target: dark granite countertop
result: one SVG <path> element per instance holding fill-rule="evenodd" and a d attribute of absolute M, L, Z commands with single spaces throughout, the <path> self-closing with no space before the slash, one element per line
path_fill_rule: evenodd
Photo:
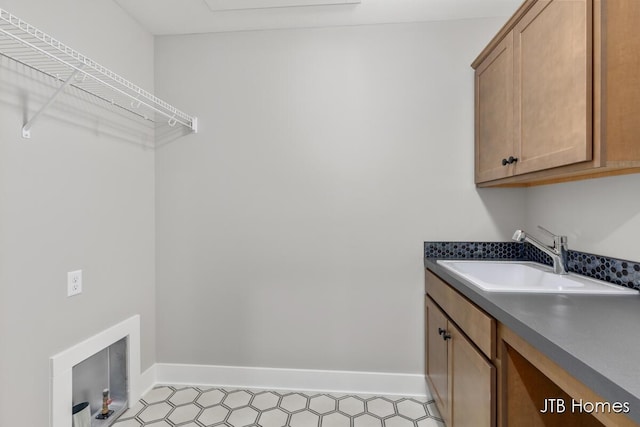
<path fill-rule="evenodd" d="M 576 295 L 499 293 L 485 292 L 452 274 L 438 264 L 436 259 L 426 258 L 425 266 L 489 314 L 515 332 L 537 349 L 591 389 L 607 402 L 629 402 L 631 411 L 626 415 L 640 424 L 640 295 Z"/>

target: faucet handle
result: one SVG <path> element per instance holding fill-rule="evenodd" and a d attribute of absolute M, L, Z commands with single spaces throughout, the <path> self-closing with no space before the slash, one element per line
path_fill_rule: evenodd
<path fill-rule="evenodd" d="M 553 238 L 555 247 L 557 247 L 561 245 L 566 245 L 567 243 L 567 236 L 557 235 L 553 233 L 547 229 L 539 225 L 537 227 L 546 234 Z"/>

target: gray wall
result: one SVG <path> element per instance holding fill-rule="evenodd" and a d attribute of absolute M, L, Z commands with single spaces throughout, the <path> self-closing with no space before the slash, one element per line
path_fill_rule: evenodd
<path fill-rule="evenodd" d="M 75 96 L 65 96 L 32 128 L 32 140 L 23 140 L 20 135 L 25 105 L 29 118 L 54 90 L 52 83 L 0 56 L 0 426 L 46 426 L 49 422 L 49 357 L 137 313 L 142 315 L 142 368 L 146 369 L 155 362 L 154 255 L 154 151 L 147 146 L 153 139 L 153 129 Z M 3 0 L 2 7 L 51 34 L 108 67 L 148 89 L 153 89 L 153 38 L 145 32 L 111 0 L 56 0 L 54 7 L 37 0 Z M 66 298 L 67 271 L 83 269 L 84 293 L 76 297 Z"/>
<path fill-rule="evenodd" d="M 638 193 L 640 186 L 640 174 L 621 176 L 573 182 L 529 188 L 526 193 L 526 227 L 533 233 L 539 233 L 535 226 L 541 225 L 559 234 L 568 235 L 570 249 L 636 261 L 640 261 L 637 239 L 640 234 L 640 199 Z"/>
<path fill-rule="evenodd" d="M 0 58 L 0 385 L 0 426 L 23 425 L 22 412 L 32 414 L 31 425 L 47 425 L 48 411 L 33 411 L 49 401 L 49 357 L 133 314 L 142 314 L 142 369 L 156 362 L 155 340 L 161 362 L 418 373 L 422 371 L 422 241 L 427 240 L 505 240 L 516 227 L 542 225 L 569 236 L 573 249 L 638 260 L 632 237 L 640 230 L 640 203 L 636 196 L 640 174 L 525 189 L 476 189 L 473 185 L 473 102 L 471 61 L 505 20 L 489 19 L 433 23 L 237 33 L 158 38 L 156 45 L 156 88 L 159 95 L 200 116 L 201 132 L 183 139 L 163 138 L 156 154 L 148 147 L 154 131 L 74 96 L 66 96 L 34 127 L 31 141 L 19 137 L 25 104 L 31 115 L 53 90 L 52 84 L 8 61 Z M 2 6 L 146 88 L 154 86 L 154 40 L 111 1 L 56 0 L 56 8 L 44 7 L 40 0 L 5 0 Z M 83 269 L 85 291 L 80 297 L 66 298 L 66 271 Z"/>
<path fill-rule="evenodd" d="M 162 145 L 156 152 L 158 362 L 417 373 L 423 370 L 423 283 L 422 244 L 424 240 L 507 240 L 524 215 L 524 190 L 476 190 L 473 183 L 473 73 L 469 64 L 502 23 L 503 18 L 411 24 L 214 34 L 156 38 L 156 92 L 198 113 L 201 130 L 196 136 Z"/>

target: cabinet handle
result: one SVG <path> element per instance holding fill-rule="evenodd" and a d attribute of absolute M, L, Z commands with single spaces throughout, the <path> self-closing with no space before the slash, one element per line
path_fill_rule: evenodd
<path fill-rule="evenodd" d="M 447 331 L 441 328 L 438 328 L 438 334 L 440 335 L 442 335 Z"/>
<path fill-rule="evenodd" d="M 444 333 L 443 336 L 443 340 L 445 340 L 445 341 L 450 339 L 453 337 L 450 334 L 446 333 Z"/>
<path fill-rule="evenodd" d="M 503 158 L 501 162 L 503 166 L 505 166 L 509 164 L 512 164 L 518 161 L 518 158 L 511 156 L 507 159 L 508 158 Z"/>

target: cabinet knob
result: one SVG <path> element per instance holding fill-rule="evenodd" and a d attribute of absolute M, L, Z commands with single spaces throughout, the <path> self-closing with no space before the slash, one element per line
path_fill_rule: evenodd
<path fill-rule="evenodd" d="M 503 158 L 501 162 L 503 166 L 505 166 L 510 163 L 509 162 L 506 158 Z"/>
<path fill-rule="evenodd" d="M 438 328 L 438 334 L 440 335 L 442 335 L 447 331 L 441 328 Z"/>
<path fill-rule="evenodd" d="M 443 336 L 443 340 L 445 340 L 445 341 L 450 339 L 452 338 L 450 334 L 446 333 L 444 333 Z"/>

